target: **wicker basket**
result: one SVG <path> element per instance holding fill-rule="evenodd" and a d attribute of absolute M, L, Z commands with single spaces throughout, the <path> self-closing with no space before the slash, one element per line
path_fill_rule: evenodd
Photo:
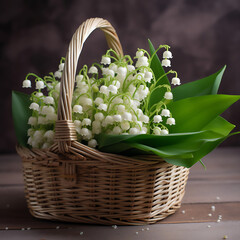
<path fill-rule="evenodd" d="M 109 47 L 114 49 L 118 54 L 122 55 L 122 48 L 115 30 L 108 21 L 98 18 L 94 18 L 86 21 L 79 27 L 73 36 L 67 54 L 61 82 L 60 97 L 56 127 L 55 142 L 50 149 L 45 150 L 17 147 L 17 152 L 22 157 L 26 197 L 31 214 L 36 217 L 45 219 L 96 224 L 140 225 L 154 223 L 175 212 L 180 206 L 189 172 L 187 168 L 171 165 L 153 155 L 134 157 L 135 158 L 100 152 L 77 142 L 75 128 L 72 122 L 71 104 L 77 63 L 83 44 L 92 31 L 99 28 L 104 32 Z"/>

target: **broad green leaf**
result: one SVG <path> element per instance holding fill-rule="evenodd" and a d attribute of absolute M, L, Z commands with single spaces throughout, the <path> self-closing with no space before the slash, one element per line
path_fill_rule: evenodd
<path fill-rule="evenodd" d="M 25 147 L 27 147 L 27 131 L 29 127 L 28 123 L 27 125 L 28 120 L 31 115 L 31 111 L 29 108 L 30 103 L 31 105 L 30 96 L 28 95 L 20 92 L 14 91 L 12 91 L 12 113 L 15 131 L 16 136 L 19 144 Z"/>
<path fill-rule="evenodd" d="M 115 135 L 101 134 L 97 136 L 97 137 L 99 144 L 99 149 L 110 146 L 117 145 L 120 143 L 136 143 L 145 144 L 153 147 L 157 147 L 161 146 L 170 145 L 183 141 L 190 137 L 190 136 L 199 134 L 202 132 L 190 132 L 188 133 L 181 133 L 171 134 L 164 136 L 151 135 L 147 134 L 133 135 Z"/>
<path fill-rule="evenodd" d="M 175 102 L 171 102 L 168 107 L 176 121 L 176 125 L 169 127 L 170 132 L 178 133 L 183 132 L 194 132 L 199 131 L 202 129 L 209 123 L 222 113 L 235 102 L 240 99 L 240 96 L 236 95 L 205 95 L 207 96 L 194 97 L 183 99 Z"/>
<path fill-rule="evenodd" d="M 172 90 L 173 95 L 174 97 L 174 101 L 177 101 L 186 98 L 197 96 L 207 95 L 211 95 L 217 94 L 220 83 L 224 72 L 226 68 L 226 66 L 225 66 L 217 72 L 209 76 L 196 81 L 190 82 L 179 86 L 173 89 Z"/>
<path fill-rule="evenodd" d="M 235 127 L 236 126 L 230 123 L 222 117 L 219 116 L 213 120 L 206 125 L 202 130 L 210 130 L 220 134 L 223 136 L 227 136 Z"/>
<path fill-rule="evenodd" d="M 169 81 L 167 76 L 162 77 L 164 75 L 165 73 L 165 72 L 157 55 L 158 54 L 155 54 L 151 62 L 150 66 L 152 69 L 154 73 L 154 74 L 157 81 L 161 76 L 162 78 L 161 79 L 156 85 L 156 86 L 165 84 L 170 85 Z M 149 109 L 155 104 L 159 102 L 163 99 L 164 93 L 165 95 L 166 89 L 164 88 L 156 88 L 152 90 L 151 95 L 149 100 L 148 109 Z M 153 45 L 150 40 L 148 40 L 150 52 L 151 57 L 155 51 L 155 49 Z"/>

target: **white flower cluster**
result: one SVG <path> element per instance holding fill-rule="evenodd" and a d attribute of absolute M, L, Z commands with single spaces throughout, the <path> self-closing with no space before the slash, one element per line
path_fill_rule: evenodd
<path fill-rule="evenodd" d="M 32 116 L 28 120 L 28 124 L 31 126 L 28 130 L 28 144 L 35 148 L 48 148 L 53 144 L 55 132 L 54 131 L 54 125 L 57 119 L 57 107 L 60 89 L 60 82 L 55 78 L 60 78 L 64 67 L 64 59 L 63 57 L 59 66 L 59 70 L 53 74 L 53 73 L 43 79 L 32 73 L 28 74 L 23 82 L 23 88 L 31 88 L 31 81 L 27 78 L 31 77 L 35 77 L 35 87 L 36 91 L 31 94 L 31 100 L 32 102 L 29 107 L 32 111 Z M 45 90 L 49 93 L 46 97 L 41 90 Z"/>
<path fill-rule="evenodd" d="M 167 103 L 173 99 L 170 85 L 161 85 L 157 84 L 159 79 L 156 79 L 154 73 L 150 67 L 152 58 L 145 50 L 139 49 L 135 55 L 136 63 L 134 64 L 130 56 L 126 55 L 123 57 L 118 56 L 111 48 L 102 58 L 100 64 L 93 64 L 89 69 L 85 64 L 76 77 L 76 86 L 73 94 L 72 111 L 72 117 L 76 130 L 79 141 L 84 143 L 91 147 L 96 148 L 98 144 L 95 136 L 101 133 L 120 135 L 150 134 L 161 135 L 166 135 L 169 133 L 167 125 L 174 125 L 175 121 L 167 107 Z M 28 144 L 35 148 L 47 148 L 54 142 L 54 124 L 57 119 L 57 109 L 60 87 L 60 80 L 64 66 L 63 58 L 59 66 L 59 70 L 42 79 L 33 74 L 28 74 L 26 78 L 23 82 L 23 87 L 31 87 L 31 81 L 27 79 L 30 76 L 35 76 L 36 86 L 36 91 L 31 96 L 32 102 L 30 106 L 32 110 L 32 114 L 28 122 L 31 127 L 28 132 Z M 153 90 L 160 87 L 166 89 L 164 96 L 162 101 L 156 104 L 149 110 L 148 105 Z M 169 58 L 173 57 L 166 44 L 162 46 L 167 49 L 163 54 L 162 66 L 170 66 Z M 176 71 L 169 71 L 168 73 L 176 73 L 176 77 L 172 78 L 172 85 L 179 85 L 180 81 L 177 77 Z M 48 91 L 48 95 L 44 96 L 42 92 L 46 87 Z"/>

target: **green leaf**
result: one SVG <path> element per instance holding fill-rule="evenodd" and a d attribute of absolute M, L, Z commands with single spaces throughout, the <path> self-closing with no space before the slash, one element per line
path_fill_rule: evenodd
<path fill-rule="evenodd" d="M 172 89 L 172 92 L 174 97 L 174 101 L 177 101 L 186 98 L 197 96 L 207 95 L 211 95 L 217 94 L 220 83 L 224 72 L 226 68 L 226 66 L 225 66 L 217 72 L 209 76 L 202 79 L 184 84 Z"/>
<path fill-rule="evenodd" d="M 178 133 L 183 132 L 194 132 L 199 131 L 204 128 L 207 124 L 213 120 L 222 113 L 235 102 L 240 99 L 240 96 L 236 95 L 205 95 L 207 96 L 194 97 L 183 99 L 175 102 L 171 102 L 168 107 L 176 121 L 176 125 L 169 127 L 170 132 Z"/>
<path fill-rule="evenodd" d="M 27 131 L 29 127 L 28 123 L 27 123 L 29 118 L 31 115 L 31 111 L 29 108 L 30 103 L 31 105 L 30 96 L 28 95 L 20 92 L 14 91 L 12 91 L 12 113 L 14 125 L 15 133 L 19 144 L 25 147 L 27 147 Z"/>
<path fill-rule="evenodd" d="M 167 76 L 162 77 L 165 73 L 165 72 L 157 55 L 158 54 L 155 54 L 152 59 L 150 66 L 153 71 L 154 74 L 157 81 L 161 76 L 162 78 L 158 82 L 156 85 L 156 87 L 160 85 L 166 84 L 170 86 L 170 84 Z M 151 95 L 149 99 L 148 109 L 149 109 L 155 104 L 159 102 L 163 99 L 164 93 L 165 95 L 166 89 L 164 88 L 156 88 L 152 90 Z M 155 49 L 153 45 L 150 40 L 148 40 L 150 52 L 151 57 L 155 51 Z"/>
<path fill-rule="evenodd" d="M 230 123 L 226 120 L 220 116 L 217 117 L 206 125 L 202 130 L 210 130 L 220 134 L 223 136 L 227 136 L 235 127 L 236 126 Z"/>
<path fill-rule="evenodd" d="M 147 134 L 133 135 L 116 135 L 100 134 L 96 137 L 99 143 L 99 149 L 102 150 L 102 148 L 107 147 L 111 148 L 114 145 L 118 145 L 121 143 L 138 143 L 148 145 L 153 147 L 157 147 L 162 146 L 171 145 L 184 141 L 191 136 L 202 133 L 200 132 L 191 132 L 187 133 L 181 133 L 171 134 L 164 136 L 151 135 Z"/>

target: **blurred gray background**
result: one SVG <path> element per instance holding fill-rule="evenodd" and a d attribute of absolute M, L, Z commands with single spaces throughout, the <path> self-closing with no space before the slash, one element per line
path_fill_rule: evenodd
<path fill-rule="evenodd" d="M 0 40 L 1 106 L 0 153 L 15 152 L 16 139 L 14 133 L 11 112 L 11 90 L 21 90 L 22 82 L 28 72 L 33 72 L 42 76 L 57 70 L 60 58 L 65 55 L 70 40 L 77 27 L 86 19 L 92 17 L 102 17 L 110 21 L 117 31 L 125 53 L 134 56 L 138 47 L 148 49 L 147 39 L 150 38 L 154 45 L 169 44 L 174 56 L 171 67 L 178 72 L 182 83 L 202 78 L 217 71 L 226 64 L 227 68 L 219 92 L 229 94 L 240 94 L 239 66 L 240 62 L 240 0 L 213 0 L 209 1 L 195 0 L 123 0 L 119 1 L 109 0 L 101 0 L 97 1 L 91 0 L 15 0 L 1 1 L 0 14 Z M 107 48 L 104 37 L 100 31 L 95 31 L 88 40 L 79 61 L 79 66 L 85 63 L 89 64 L 94 61 L 98 61 Z M 235 130 L 239 130 L 240 122 L 239 101 L 223 114 L 226 119 L 239 127 Z M 225 142 L 221 146 L 240 146 L 240 136 L 235 136 Z"/>

